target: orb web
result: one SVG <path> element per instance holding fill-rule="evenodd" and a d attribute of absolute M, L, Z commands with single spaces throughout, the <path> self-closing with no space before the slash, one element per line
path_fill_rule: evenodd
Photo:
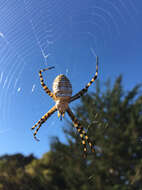
<path fill-rule="evenodd" d="M 107 1 L 108 0 L 95 1 L 91 0 L 87 1 L 61 1 L 48 0 L 48 1 L 43 0 L 35 3 L 33 0 L 24 0 L 24 5 L 26 13 L 27 18 L 31 26 L 33 34 L 36 40 L 37 45 L 42 55 L 45 64 L 52 64 L 57 65 L 57 70 L 61 71 L 60 68 L 61 64 L 65 66 L 65 70 L 60 72 L 62 72 L 69 74 L 72 70 L 68 67 L 74 67 L 73 64 L 71 65 L 72 60 L 64 63 L 64 59 L 59 60 L 56 58 L 64 57 L 64 54 L 66 54 L 72 58 L 77 48 L 84 47 L 86 53 L 92 55 L 90 49 L 93 48 L 98 55 L 102 47 L 106 47 L 110 40 L 115 40 L 121 33 L 120 29 L 127 25 L 128 19 L 134 21 L 134 15 L 137 9 L 134 1 L 127 2 L 127 3 L 120 0 L 115 2 L 111 0 Z M 62 49 L 62 45 L 66 47 L 66 49 Z M 79 53 L 78 49 L 76 53 Z M 133 12 L 133 14 L 129 13 Z"/>
<path fill-rule="evenodd" d="M 51 72 L 43 75 L 51 88 L 52 80 L 57 74 L 63 73 L 67 75 L 71 82 L 73 81 L 73 91 L 75 92 L 82 88 L 94 73 L 95 63 L 94 65 L 96 55 L 100 55 L 103 49 L 108 47 L 110 43 L 115 43 L 116 38 L 118 38 L 125 29 L 128 23 L 133 27 L 140 11 L 139 4 L 136 0 L 123 1 L 103 0 L 98 1 L 94 0 L 83 1 L 69 0 L 43 0 L 39 1 L 29 0 L 15 0 L 11 1 L 5 0 L 1 0 L 0 7 L 0 89 L 0 113 L 1 117 L 0 122 L 0 131 L 6 131 L 4 126 L 9 129 L 14 127 L 18 120 L 17 115 L 18 111 L 14 111 L 15 107 L 20 110 L 19 115 L 25 113 L 28 106 L 29 116 L 33 119 L 26 118 L 28 127 L 32 126 L 34 120 L 36 121 L 41 116 L 43 108 L 43 115 L 52 105 L 46 95 L 42 95 L 42 90 L 39 83 L 38 72 L 39 69 L 51 65 L 56 67 L 56 73 Z M 39 104 L 36 103 L 35 97 L 39 97 Z M 88 74 L 84 76 L 83 69 L 85 69 Z M 57 129 L 54 125 L 54 134 L 56 134 Z M 53 131 L 53 127 L 49 129 L 52 134 Z M 52 125 L 55 123 L 51 118 Z M 52 118 L 56 119 L 56 114 Z M 23 104 L 27 101 L 26 106 Z M 26 126 L 22 123 L 23 128 Z"/>

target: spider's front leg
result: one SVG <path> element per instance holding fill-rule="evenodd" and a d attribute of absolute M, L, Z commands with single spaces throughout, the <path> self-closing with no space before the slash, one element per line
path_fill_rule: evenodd
<path fill-rule="evenodd" d="M 33 135 L 34 135 L 34 137 L 36 140 L 39 140 L 36 138 L 36 135 L 41 126 L 54 112 L 57 111 L 56 106 L 53 107 L 31 129 L 34 130 L 37 127 L 37 129 L 35 131 Z M 39 126 L 38 125 L 39 125 Z M 38 127 L 37 126 L 38 126 Z"/>
<path fill-rule="evenodd" d="M 68 106 L 67 112 L 71 119 L 72 119 L 74 126 L 77 130 L 79 133 L 82 140 L 82 143 L 84 147 L 84 157 L 86 157 L 87 153 L 86 155 L 87 150 L 85 142 L 85 139 L 87 141 L 90 147 L 92 152 L 96 152 L 95 151 L 93 147 L 93 145 L 86 133 L 78 120 L 74 115 L 70 108 Z"/>
<path fill-rule="evenodd" d="M 75 95 L 71 97 L 70 102 L 71 102 L 79 98 L 85 94 L 88 90 L 88 89 L 93 82 L 97 79 L 98 73 L 98 55 L 96 58 L 96 72 L 94 76 L 91 80 L 85 87 L 86 88 L 84 88 L 76 94 Z"/>
<path fill-rule="evenodd" d="M 54 99 L 54 95 L 45 84 L 43 79 L 42 72 L 47 71 L 45 70 L 49 70 L 55 67 L 50 67 L 39 71 L 40 81 L 41 84 L 43 88 L 48 95 Z"/>

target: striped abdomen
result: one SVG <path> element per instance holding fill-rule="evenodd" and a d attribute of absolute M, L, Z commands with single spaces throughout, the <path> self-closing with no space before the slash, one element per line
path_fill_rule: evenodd
<path fill-rule="evenodd" d="M 56 97 L 71 97 L 72 95 L 72 86 L 69 80 L 65 75 L 61 74 L 62 75 L 58 75 L 55 79 L 53 83 L 53 93 L 54 93 Z"/>

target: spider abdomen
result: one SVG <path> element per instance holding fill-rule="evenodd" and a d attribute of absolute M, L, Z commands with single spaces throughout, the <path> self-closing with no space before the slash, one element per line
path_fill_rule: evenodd
<path fill-rule="evenodd" d="M 71 97 L 72 95 L 72 86 L 69 80 L 65 75 L 61 74 L 59 75 L 54 79 L 53 85 L 52 89 L 53 87 L 53 92 L 56 96 L 57 97 Z"/>

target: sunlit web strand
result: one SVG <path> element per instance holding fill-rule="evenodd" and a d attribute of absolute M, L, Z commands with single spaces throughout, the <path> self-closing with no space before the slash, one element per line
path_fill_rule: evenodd
<path fill-rule="evenodd" d="M 107 17 L 111 19 L 112 22 L 114 27 L 115 27 L 116 33 L 118 36 L 119 34 L 119 27 L 115 20 L 114 19 L 111 13 L 108 11 L 100 7 L 96 6 L 92 7 L 92 10 L 93 8 L 95 12 L 95 10 L 102 11 L 102 13 L 104 13 Z"/>
<path fill-rule="evenodd" d="M 2 118 L 5 119 L 5 110 L 8 109 L 9 103 L 8 105 L 8 100 L 7 95 L 11 95 L 6 91 L 8 90 L 7 85 L 7 84 L 9 77 L 7 73 L 8 70 L 4 67 L 4 68 L 1 75 L 1 100 L 2 100 L 0 104 L 1 116 L 1 120 Z M 8 58 L 7 57 L 3 57 L 3 60 L 1 61 L 6 62 L 8 63 Z M 8 67 L 9 64 L 6 65 Z"/>
<path fill-rule="evenodd" d="M 119 9 L 117 6 L 116 4 L 115 6 L 116 1 L 111 2 L 111 1 L 104 0 L 106 4 L 110 5 L 113 9 L 116 14 L 117 14 L 120 19 L 121 17 L 122 22 L 126 24 L 127 23 L 126 20 L 125 16 L 123 14 Z M 118 1 L 117 0 L 117 2 L 118 2 Z M 117 26 L 117 28 L 118 28 L 118 27 Z"/>
<path fill-rule="evenodd" d="M 93 21 L 94 17 L 93 15 L 98 14 L 98 16 L 101 15 L 101 18 L 106 21 L 104 22 L 108 25 L 107 26 L 111 25 L 110 26 L 111 29 L 112 27 L 111 23 L 108 22 L 110 21 L 112 22 L 118 36 L 119 32 L 118 32 L 119 30 L 118 29 L 119 27 L 115 20 L 114 19 L 112 15 L 109 11 L 102 8 L 103 7 L 95 6 L 91 6 L 93 7 L 89 7 L 81 10 L 83 11 L 81 12 L 80 13 L 77 9 L 77 11 L 73 11 L 73 16 L 71 16 L 75 19 L 73 20 L 76 20 L 76 18 L 79 14 L 80 16 L 88 14 L 89 16 L 88 11 L 90 14 L 91 16 L 92 14 L 92 19 Z M 111 35 L 111 33 L 108 34 Z M 96 20 L 97 22 L 97 19 Z"/>
<path fill-rule="evenodd" d="M 9 69 L 8 67 L 7 70 L 8 71 L 9 71 L 11 77 L 12 78 L 14 79 L 15 77 L 14 75 L 17 75 L 16 78 L 18 80 L 21 75 L 26 64 L 26 63 L 22 57 L 14 51 L 14 49 L 11 44 L 6 38 L 4 34 L 4 38 L 3 38 L 6 44 L 6 49 L 10 51 L 9 52 L 8 55 L 13 54 L 14 55 L 13 60 L 14 58 L 13 63 L 12 65 Z M 11 72 L 10 69 L 11 68 L 11 70 L 14 70 L 12 71 Z M 7 56 L 7 57 L 8 58 L 10 56 Z M 4 61 L 3 61 L 4 63 L 6 62 Z M 13 80 L 11 80 L 11 81 L 12 82 Z"/>
<path fill-rule="evenodd" d="M 11 100 L 10 100 L 12 97 L 12 89 L 9 94 L 9 88 L 13 89 L 12 84 L 14 84 L 14 79 L 16 78 L 17 82 L 21 75 L 22 69 L 23 68 L 25 64 L 22 61 L 22 65 L 20 64 L 21 60 L 18 59 L 19 56 L 14 55 L 12 58 L 12 60 L 10 56 L 15 53 L 16 54 L 11 47 L 10 42 L 8 42 L 8 41 L 3 33 L 2 33 L 1 37 L 2 36 L 5 43 L 5 48 L 3 53 L 2 53 L 3 55 L 0 61 L 1 62 L 3 63 L 3 67 L 1 64 L 1 67 L 3 71 L 3 77 L 2 75 L 3 81 L 3 85 L 2 87 L 6 90 L 2 90 L 1 97 L 2 101 L 3 100 L 0 106 L 2 114 L 0 115 L 2 116 L 4 121 L 7 121 L 8 114 L 6 114 L 10 111 L 9 109 L 11 104 Z M 1 81 L 2 83 L 2 78 Z M 20 69 L 20 73 L 19 71 Z"/>
<path fill-rule="evenodd" d="M 100 21 L 101 20 L 106 26 L 107 24 L 108 29 L 109 28 L 109 24 L 103 15 L 96 12 L 97 11 L 92 10 L 92 8 L 88 9 L 85 9 L 84 12 L 86 13 L 80 14 L 79 15 L 80 16 L 84 15 L 82 16 L 84 17 L 88 16 L 87 17 L 89 16 L 90 17 L 87 19 L 89 23 L 90 19 L 97 21 L 97 20 Z M 76 18 L 73 20 L 76 20 L 78 16 L 78 14 L 76 16 L 75 12 L 73 17 L 72 15 L 72 21 L 74 16 Z M 87 10 L 87 14 L 86 12 Z M 99 26 L 99 23 L 98 24 Z"/>
<path fill-rule="evenodd" d="M 99 37 L 97 41 L 97 37 L 95 33 L 93 33 L 86 31 L 81 31 L 83 32 L 78 32 L 72 33 L 72 38 L 74 38 L 74 36 L 84 36 L 84 38 L 87 38 L 89 35 L 92 44 L 93 44 L 92 46 L 91 44 L 91 48 L 93 45 L 93 47 L 95 50 L 98 46 Z M 90 44 L 88 44 L 88 45 L 90 48 Z"/>
<path fill-rule="evenodd" d="M 133 25 L 134 23 L 136 28 L 136 23 L 134 17 L 131 13 L 129 9 L 125 4 L 125 1 L 119 0 L 119 1 L 121 5 L 125 10 L 127 13 L 128 17 L 130 17 L 131 21 L 132 19 Z M 127 5 L 129 2 L 130 1 L 127 1 Z"/>
<path fill-rule="evenodd" d="M 30 34 L 28 29 L 25 29 L 23 34 L 23 30 L 24 24 L 27 24 L 25 16 L 23 7 L 21 6 L 20 2 L 15 3 L 17 4 L 12 4 L 12 2 L 11 2 L 4 8 L 6 9 L 1 12 L 0 13 L 1 23 L 4 27 L 3 26 L 3 30 L 6 36 L 10 43 L 13 47 L 13 49 L 15 49 L 20 52 L 20 55 L 22 52 L 22 56 L 24 53 L 26 57 L 33 48 L 31 47 L 32 43 L 27 48 L 23 49 L 25 42 L 27 38 L 30 39 Z M 12 6 L 10 8 L 10 5 L 14 5 Z M 8 8 L 8 12 L 7 10 Z M 23 43 L 23 47 L 22 45 Z M 6 16 L 3 16 L 4 15 Z"/>
<path fill-rule="evenodd" d="M 87 32 L 89 31 L 89 33 L 93 34 L 91 35 L 95 34 L 96 36 L 96 33 L 100 35 L 97 37 L 101 39 L 102 42 L 103 40 L 105 45 L 105 40 L 103 31 L 100 25 L 97 23 L 93 21 L 88 20 L 90 21 L 88 21 L 78 21 L 77 20 L 76 25 L 78 25 L 82 24 L 82 26 L 85 30 L 87 27 Z M 90 27 L 93 26 L 94 26 L 94 29 L 92 29 L 88 30 L 89 27 L 88 27 L 86 26 L 90 25 Z M 95 32 L 96 31 L 98 32 Z"/>
<path fill-rule="evenodd" d="M 44 59 L 44 64 L 46 64 L 46 60 L 48 57 L 49 56 L 45 54 L 44 49 L 43 49 L 39 39 L 38 38 L 35 32 L 34 26 L 32 22 L 32 20 L 30 20 L 31 25 L 33 30 L 33 34 L 34 34 L 37 44 L 40 49 L 42 55 Z"/>
<path fill-rule="evenodd" d="M 94 15 L 96 18 L 96 16 L 104 22 L 107 27 L 108 33 L 109 36 L 111 33 L 110 29 L 110 25 L 109 24 L 105 18 L 105 17 L 100 14 L 93 12 L 91 13 L 93 17 Z"/>
<path fill-rule="evenodd" d="M 42 22 L 45 22 L 44 18 L 45 20 L 46 18 L 47 25 L 45 26 L 49 29 L 48 30 L 52 31 L 52 36 L 50 33 L 50 37 L 53 39 L 49 40 L 48 31 L 45 29 L 44 33 L 37 34 L 37 32 L 35 28 L 35 20 L 34 22 L 35 17 L 33 17 L 32 22 L 34 26 L 34 33 L 36 33 L 36 40 L 38 37 L 38 42 L 39 40 L 41 45 L 41 41 L 45 41 L 43 39 L 47 34 L 47 41 L 46 39 L 47 45 L 44 45 L 44 42 L 41 46 L 40 44 L 40 50 L 42 47 L 42 52 L 44 48 L 45 49 L 47 48 L 44 46 L 48 46 L 49 44 L 53 45 L 53 43 L 57 41 L 57 38 L 61 38 L 63 31 L 62 32 L 63 28 L 64 27 L 60 27 L 63 26 L 62 20 L 59 21 L 58 25 L 56 25 L 57 23 L 56 18 L 60 18 L 58 17 L 61 16 L 62 19 L 64 17 L 60 15 L 65 12 L 62 10 L 66 10 L 66 9 L 65 5 L 69 5 L 64 3 L 63 2 L 60 6 L 56 6 L 57 4 L 57 0 L 56 3 L 52 1 L 48 1 L 48 7 L 46 15 L 48 17 L 44 17 L 44 12 L 42 12 L 42 17 L 40 19 L 42 18 L 43 19 Z M 30 10 L 27 3 L 27 9 Z M 58 7 L 62 7 L 62 8 L 63 9 L 59 9 Z M 52 12 L 54 12 L 55 15 L 54 16 Z M 32 4 L 31 2 L 30 7 Z M 41 4 L 40 7 L 42 8 Z M 41 28 L 40 25 L 39 28 Z M 45 53 L 44 53 L 45 55 L 47 54 Z M 25 3 L 26 5 L 26 0 Z M 49 26 L 48 24 L 49 21 Z M 39 46 L 39 41 L 38 44 Z M 70 2 L 69 0 L 68 2 Z M 45 6 L 47 6 L 46 4 Z M 63 7 L 61 6 L 65 6 Z M 48 53 L 50 53 L 49 51 Z M 40 36 L 41 35 L 43 36 Z"/>
<path fill-rule="evenodd" d="M 47 43 L 47 45 L 53 44 L 59 39 L 64 36 L 62 35 L 66 33 L 67 33 L 67 32 L 63 30 L 63 29 L 67 22 L 65 21 L 59 24 L 62 26 L 58 27 L 55 25 L 52 26 L 51 29 L 43 31 L 45 32 L 43 33 L 41 32 L 39 26 L 37 25 L 36 27 L 36 25 L 32 20 L 32 26 L 34 29 L 34 33 L 36 33 L 36 39 L 37 37 L 39 42 L 40 40 L 40 43 Z M 48 31 L 51 31 L 49 34 Z"/>
<path fill-rule="evenodd" d="M 10 65 L 8 64 L 7 63 L 7 67 L 8 68 L 4 67 L 3 74 L 3 84 L 2 86 L 3 90 L 1 90 L 1 97 L 2 101 L 1 102 L 1 106 L 0 106 L 2 110 L 1 109 L 2 113 L 1 116 L 3 116 L 3 118 L 6 122 L 8 116 L 7 111 L 8 113 L 11 103 L 10 99 L 12 98 L 12 89 L 13 89 L 12 85 L 14 81 L 13 78 L 14 80 L 14 72 L 17 72 L 17 66 L 16 69 L 14 65 L 18 63 L 13 57 L 14 60 L 13 61 L 15 64 L 11 64 L 13 65 L 10 67 L 9 67 Z M 5 61 L 3 58 L 3 61 L 8 63 L 9 62 L 9 58 L 5 57 Z M 10 89 L 11 87 L 11 91 Z"/>
<path fill-rule="evenodd" d="M 14 60 L 12 61 L 10 56 L 11 52 L 9 48 L 9 46 L 7 42 L 4 47 L 6 47 L 3 49 L 5 50 L 1 52 L 1 56 L 2 54 L 0 61 L 2 70 L 4 71 L 5 69 L 5 73 L 8 78 L 10 77 L 8 76 L 12 76 L 16 66 L 16 61 L 13 57 Z M 13 62 L 13 64 L 12 65 L 8 63 L 10 63 Z M 12 71 L 13 69 L 13 73 Z"/>
<path fill-rule="evenodd" d="M 37 29 L 35 29 L 35 24 L 34 26 L 33 21 L 30 17 L 29 21 L 31 25 L 34 36 L 36 40 L 38 46 L 44 59 L 44 63 L 46 64 L 46 59 L 48 58 L 49 54 L 46 54 L 43 48 L 42 49 L 42 45 L 39 38 L 37 33 L 36 32 Z M 24 0 L 24 4 L 27 14 L 28 17 L 29 15 L 29 11 L 26 4 L 26 1 Z M 50 37 L 52 37 L 51 33 L 52 32 L 51 28 L 49 31 L 49 35 L 51 35 Z M 40 30 L 39 33 L 41 33 Z M 48 34 L 48 31 L 47 32 Z"/>

